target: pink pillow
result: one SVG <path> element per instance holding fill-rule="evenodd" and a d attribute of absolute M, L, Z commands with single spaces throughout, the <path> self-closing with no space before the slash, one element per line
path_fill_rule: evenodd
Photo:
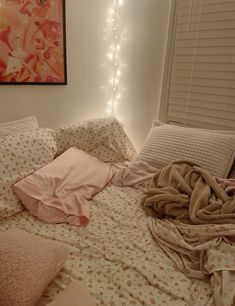
<path fill-rule="evenodd" d="M 96 303 L 93 297 L 91 297 L 86 287 L 80 282 L 73 282 L 63 291 L 58 295 L 54 301 L 47 305 L 48 306 L 96 306 Z"/>
<path fill-rule="evenodd" d="M 15 184 L 13 188 L 15 192 L 32 215 L 36 216 L 42 220 L 49 223 L 61 223 L 63 222 L 78 226 L 88 224 L 90 215 L 90 201 L 93 195 L 102 190 L 111 179 L 113 175 L 113 167 L 100 161 L 94 157 L 74 147 L 73 146 L 56 159 L 44 167 Z"/>
<path fill-rule="evenodd" d="M 61 269 L 68 255 L 68 250 L 64 245 L 26 232 L 19 229 L 11 229 L 4 232 L 0 232 L 0 305 L 9 306 L 34 306 L 40 298 L 43 292 L 47 286 L 53 279 Z"/>

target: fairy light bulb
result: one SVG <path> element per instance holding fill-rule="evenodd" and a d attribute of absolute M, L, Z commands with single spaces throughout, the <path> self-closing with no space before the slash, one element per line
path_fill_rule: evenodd
<path fill-rule="evenodd" d="M 115 78 L 115 86 L 116 88 L 118 84 L 119 86 L 120 80 L 119 79 Z"/>
<path fill-rule="evenodd" d="M 107 56 L 111 61 L 113 58 L 113 54 L 112 53 L 108 53 Z"/>

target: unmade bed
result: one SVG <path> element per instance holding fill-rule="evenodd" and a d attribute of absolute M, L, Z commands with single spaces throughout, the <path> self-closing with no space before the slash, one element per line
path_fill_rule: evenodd
<path fill-rule="evenodd" d="M 116 119 L 104 119 L 87 121 L 74 126 L 65 127 L 54 130 L 33 128 L 36 130 L 29 133 L 12 129 L 15 136 L 9 135 L 9 125 L 4 129 L 0 127 L 0 143 L 4 149 L 1 153 L 2 164 L 0 168 L 0 234 L 12 228 L 16 228 L 43 238 L 50 242 L 55 241 L 63 244 L 68 249 L 69 255 L 61 270 L 47 287 L 36 306 L 46 306 L 74 281 L 82 282 L 86 287 L 98 306 L 166 305 L 189 306 L 233 306 L 226 302 L 233 300 L 233 291 L 230 299 L 224 299 L 224 305 L 216 303 L 209 273 L 203 280 L 198 277 L 192 277 L 182 272 L 185 267 L 180 268 L 176 261 L 182 255 L 173 247 L 163 245 L 161 240 L 170 241 L 172 228 L 178 223 L 167 216 L 163 217 L 149 216 L 144 208 L 143 196 L 146 200 L 146 188 L 150 188 L 153 176 L 158 169 L 163 169 L 176 160 L 185 159 L 201 165 L 210 171 L 213 177 L 227 178 L 233 162 L 235 149 L 235 135 L 231 133 L 220 133 L 190 129 L 159 124 L 153 127 L 137 157 L 133 146 Z M 51 162 L 72 146 L 76 146 L 105 163 L 110 163 L 118 175 L 90 200 L 89 223 L 85 226 L 76 226 L 69 224 L 50 224 L 40 220 L 25 210 L 12 190 L 12 185 Z M 156 224 L 162 228 L 162 232 L 152 231 L 151 226 Z M 147 202 L 157 209 L 152 198 Z M 235 225 L 230 224 L 228 228 L 234 230 L 235 237 Z M 203 229 L 204 225 L 197 224 L 197 230 Z M 27 130 L 32 127 L 30 121 Z M 225 237 L 227 228 L 225 224 Z"/>

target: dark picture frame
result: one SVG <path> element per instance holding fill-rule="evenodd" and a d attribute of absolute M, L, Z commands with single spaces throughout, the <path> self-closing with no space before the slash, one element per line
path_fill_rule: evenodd
<path fill-rule="evenodd" d="M 67 65 L 66 42 L 66 0 L 4 0 L 0 7 L 0 85 L 67 85 Z"/>

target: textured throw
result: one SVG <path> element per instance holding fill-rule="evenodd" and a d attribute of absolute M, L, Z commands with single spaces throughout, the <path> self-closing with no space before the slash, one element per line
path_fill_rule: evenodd
<path fill-rule="evenodd" d="M 151 186 L 147 191 L 142 201 L 142 205 L 158 218 L 149 217 L 148 222 L 149 228 L 158 245 L 173 261 L 176 267 L 186 275 L 192 278 L 203 279 L 209 278 L 214 295 L 214 298 L 217 306 L 231 306 L 235 304 L 235 225 L 230 223 L 235 223 L 235 202 L 234 198 L 228 196 L 225 191 L 208 172 L 196 165 L 189 162 L 183 162 L 179 161 L 169 165 L 156 173 L 152 180 Z"/>
<path fill-rule="evenodd" d="M 235 196 L 235 179 L 228 179 L 218 178 L 216 177 L 215 179 L 218 184 L 223 188 L 228 195 Z"/>
<path fill-rule="evenodd" d="M 216 224 L 235 223 L 235 198 L 229 196 L 226 192 L 215 180 L 208 171 L 193 163 L 183 161 L 179 161 L 169 165 L 158 171 L 156 173 L 152 180 L 150 187 L 146 192 L 142 200 L 142 205 L 155 216 L 159 218 L 170 217 L 186 223 L 199 224 L 206 224 L 211 223 Z"/>

